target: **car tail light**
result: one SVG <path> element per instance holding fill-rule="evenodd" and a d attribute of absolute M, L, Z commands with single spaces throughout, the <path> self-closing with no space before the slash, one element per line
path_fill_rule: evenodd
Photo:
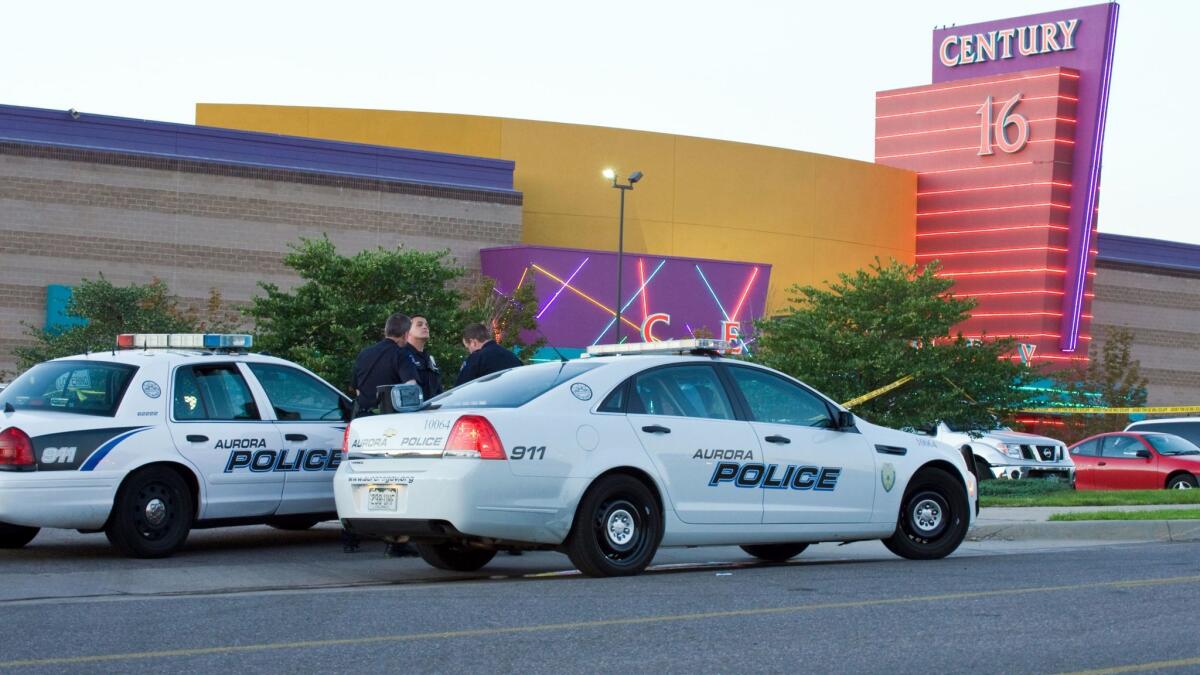
<path fill-rule="evenodd" d="M 0 432 L 0 466 L 21 467 L 30 467 L 35 465 L 36 461 L 34 455 L 33 445 L 29 436 L 21 430 L 15 427 L 10 427 Z"/>
<path fill-rule="evenodd" d="M 477 415 L 463 415 L 456 421 L 448 437 L 444 450 L 445 456 L 460 457 L 476 457 L 481 459 L 500 460 L 507 459 L 505 451 L 493 426 L 485 417 Z"/>
<path fill-rule="evenodd" d="M 349 452 L 350 434 L 350 426 L 348 423 L 343 434 L 342 452 L 342 456 L 343 460 L 348 459 Z"/>

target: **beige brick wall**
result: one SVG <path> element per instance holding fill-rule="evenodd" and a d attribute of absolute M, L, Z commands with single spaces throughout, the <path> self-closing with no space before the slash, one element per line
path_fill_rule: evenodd
<path fill-rule="evenodd" d="M 12 370 L 11 347 L 26 342 L 22 321 L 39 327 L 44 323 L 46 285 L 75 283 L 102 274 L 116 284 L 145 283 L 158 276 L 179 296 L 201 298 L 214 286 L 233 304 L 243 304 L 257 293 L 260 280 L 289 288 L 299 280 L 281 263 L 290 243 L 327 234 L 343 253 L 351 254 L 368 248 L 401 246 L 426 251 L 449 249 L 452 258 L 472 274 L 478 274 L 480 248 L 520 243 L 522 222 L 520 196 L 375 181 L 142 159 L 127 156 L 24 148 L 0 143 L 0 370 Z"/>
<path fill-rule="evenodd" d="M 1148 405 L 1200 405 L 1200 277 L 1169 274 L 1157 270 L 1116 267 L 1100 262 L 1097 267 L 1092 333 L 1098 348 L 1102 348 L 1105 327 L 1123 327 L 1134 331 L 1133 356 L 1139 360 L 1142 374 L 1148 379 Z"/>

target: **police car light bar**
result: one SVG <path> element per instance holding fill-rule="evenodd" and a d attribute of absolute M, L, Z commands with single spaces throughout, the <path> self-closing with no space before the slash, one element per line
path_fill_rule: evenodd
<path fill-rule="evenodd" d="M 590 357 L 595 356 L 621 354 L 665 354 L 688 353 L 698 351 L 724 352 L 733 348 L 730 341 L 707 338 L 690 338 L 659 341 L 643 343 L 631 343 L 588 346 L 586 356 Z"/>
<path fill-rule="evenodd" d="M 253 336 L 246 334 L 180 334 L 122 334 L 117 336 L 117 349 L 163 349 L 168 348 L 214 350 L 218 349 L 247 350 L 253 345 Z"/>

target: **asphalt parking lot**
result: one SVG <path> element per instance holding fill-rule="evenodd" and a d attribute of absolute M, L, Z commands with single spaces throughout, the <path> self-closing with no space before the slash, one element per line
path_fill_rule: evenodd
<path fill-rule="evenodd" d="M 146 668 L 167 672 L 261 672 L 374 669 L 553 672 L 610 670 L 684 672 L 815 670 L 822 672 L 1058 672 L 1133 667 L 1143 671 L 1185 672 L 1200 669 L 1192 599 L 1200 588 L 1200 545 L 1194 543 L 968 542 L 949 560 L 925 562 L 901 561 L 876 543 L 815 546 L 789 565 L 758 565 L 734 547 L 661 551 L 651 572 L 636 578 L 594 580 L 572 574 L 565 557 L 551 552 L 499 557 L 479 574 L 463 575 L 435 571 L 416 558 L 385 559 L 379 542 L 368 542 L 359 554 L 342 554 L 336 528 L 326 524 L 308 533 L 285 533 L 258 527 L 195 532 L 184 552 L 168 560 L 127 560 L 112 553 L 103 536 L 45 531 L 26 550 L 0 552 L 0 613 L 21 629 L 21 639 L 5 641 L 0 669 L 107 672 Z"/>

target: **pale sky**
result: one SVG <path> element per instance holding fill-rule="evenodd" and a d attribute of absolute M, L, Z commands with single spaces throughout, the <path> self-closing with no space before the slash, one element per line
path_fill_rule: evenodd
<path fill-rule="evenodd" d="M 258 2 L 60 2 L 6 3 L 0 53 L 0 103 L 191 123 L 197 101 L 389 109 L 485 115 L 600 125 L 741 141 L 872 161 L 875 91 L 930 83 L 931 30 L 937 25 L 962 24 L 1074 7 L 1081 3 L 1045 0 L 884 2 L 654 2 L 599 3 L 498 1 L 386 2 Z M 1200 221 L 1190 200 L 1198 191 L 1200 87 L 1195 86 L 1200 58 L 1192 43 L 1200 21 L 1200 3 L 1163 0 L 1127 0 L 1121 7 L 1105 148 L 1099 230 L 1200 244 Z"/>

